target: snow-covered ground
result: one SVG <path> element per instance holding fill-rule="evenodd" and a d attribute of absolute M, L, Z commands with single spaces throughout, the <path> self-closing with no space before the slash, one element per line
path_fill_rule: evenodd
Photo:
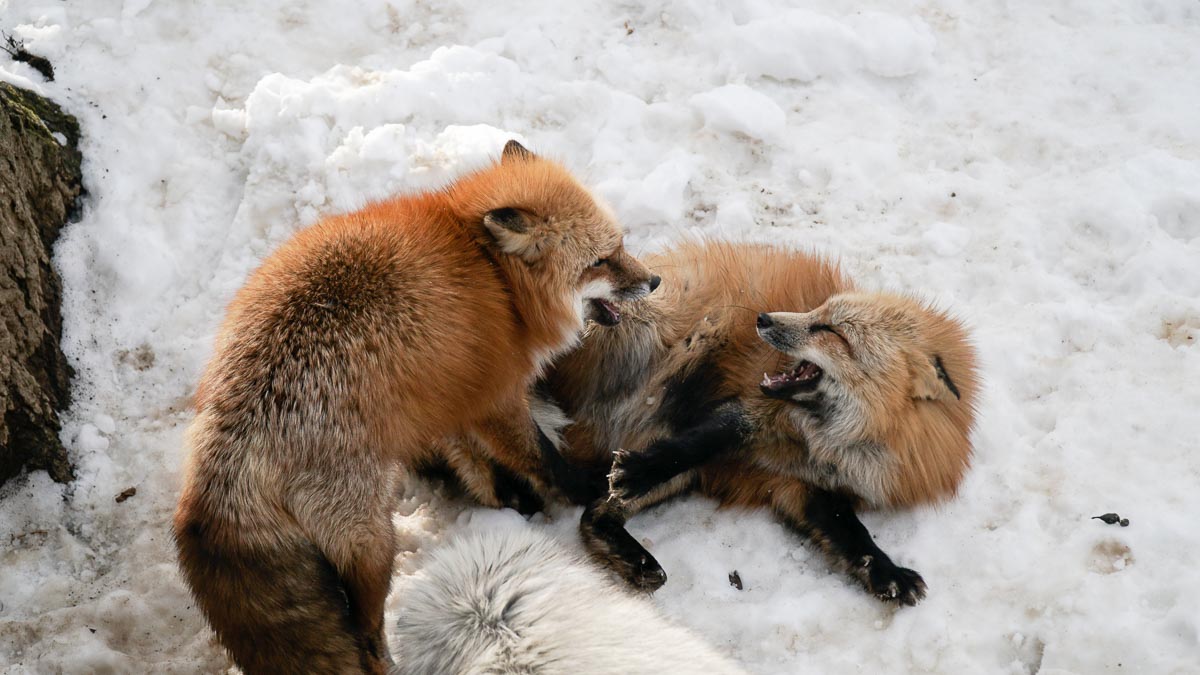
<path fill-rule="evenodd" d="M 700 498 L 673 503 L 632 521 L 671 575 L 654 602 L 756 673 L 1200 673 L 1200 104 L 1200 5 L 1193 0 L 889 0 L 565 2 L 267 0 L 238 2 L 0 0 L 0 25 L 52 60 L 59 80 L 44 84 L 26 65 L 0 61 L 0 76 L 62 100 L 83 124 L 87 204 L 81 221 L 66 230 L 55 255 L 65 283 L 65 348 L 78 372 L 63 434 L 80 478 L 65 489 L 34 473 L 0 488 L 0 664 L 6 672 L 219 672 L 229 667 L 175 572 L 167 525 L 177 491 L 188 402 L 225 304 L 253 266 L 298 227 L 390 192 L 435 186 L 494 155 L 509 136 L 576 167 L 627 223 L 633 250 L 651 250 L 686 232 L 768 240 L 838 252 L 863 283 L 924 292 L 955 308 L 973 324 L 989 382 L 976 438 L 976 463 L 957 500 L 936 509 L 864 517 L 883 549 L 926 576 L 931 593 L 917 608 L 892 610 L 853 587 L 764 513 L 720 511 Z M 542 528 L 574 547 L 575 509 L 524 520 L 514 513 L 472 509 L 414 483 L 396 520 L 406 552 L 398 562 L 397 595 L 428 549 L 463 529 Z M 1127 529 L 1089 518 L 1110 510 L 1130 519 Z M 138 493 L 120 504 L 113 498 L 128 486 Z M 728 585 L 737 569 L 746 589 Z"/>

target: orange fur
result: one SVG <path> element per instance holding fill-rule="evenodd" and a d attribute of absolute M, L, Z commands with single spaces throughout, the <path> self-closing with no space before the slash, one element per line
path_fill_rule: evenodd
<path fill-rule="evenodd" d="M 854 440 L 878 442 L 894 459 L 879 506 L 905 506 L 938 501 L 953 495 L 969 463 L 971 430 L 978 387 L 973 350 L 959 322 L 912 299 L 885 293 L 860 293 L 834 261 L 805 252 L 767 245 L 711 241 L 686 243 L 643 260 L 664 279 L 660 292 L 625 307 L 626 321 L 609 330 L 585 329 L 580 346 L 556 362 L 549 389 L 575 423 L 566 433 L 575 461 L 606 463 L 617 448 L 639 449 L 667 433 L 646 401 L 661 401 L 669 379 L 695 366 L 716 368 L 720 397 L 740 397 L 758 429 L 749 464 L 771 466 L 779 475 L 803 476 L 796 462 L 807 453 L 809 440 L 792 405 L 763 396 L 758 386 L 764 373 L 784 370 L 787 358 L 756 335 L 755 318 L 758 312 L 812 312 L 819 317 L 832 297 L 858 298 L 868 314 L 864 328 L 881 345 L 872 358 L 887 359 L 887 366 L 868 373 L 840 352 L 851 387 L 872 402 Z M 915 353 L 940 354 L 961 392 L 961 400 L 914 400 L 908 358 Z M 771 499 L 754 472 L 746 473 L 750 485 L 730 501 L 748 506 L 747 491 L 762 493 L 757 505 L 767 505 Z"/>
<path fill-rule="evenodd" d="M 528 388 L 543 364 L 574 341 L 585 317 L 584 292 L 612 296 L 647 291 L 650 273 L 621 249 L 621 233 L 604 208 L 558 164 L 536 157 L 514 142 L 506 146 L 501 162 L 459 179 L 444 190 L 375 203 L 359 211 L 327 219 L 295 235 L 252 274 L 231 305 L 196 397 L 197 416 L 189 432 L 190 455 L 174 525 L 183 575 L 222 643 L 245 672 L 383 672 L 389 659 L 382 636 L 383 603 L 390 581 L 395 548 L 391 517 L 397 469 L 452 450 L 446 460 L 465 467 L 494 463 L 520 475 L 539 476 L 540 462 L 527 400 Z M 440 439 L 474 433 L 497 442 L 447 446 Z M 490 452 L 488 457 L 463 458 L 461 452 Z"/>
<path fill-rule="evenodd" d="M 913 605 L 925 595 L 925 583 L 918 573 L 895 564 L 874 543 L 854 512 L 855 506 L 900 507 L 939 501 L 954 494 L 971 459 L 970 435 L 978 390 L 973 351 L 963 327 L 953 318 L 904 295 L 859 292 L 835 262 L 807 253 L 766 245 L 692 241 L 646 261 L 664 279 L 662 292 L 625 307 L 626 321 L 608 331 L 586 330 L 579 348 L 561 357 L 544 387 L 575 423 L 564 432 L 574 462 L 611 467 L 609 495 L 585 508 L 580 533 L 594 557 L 636 587 L 650 591 L 664 583 L 666 575 L 650 553 L 623 528 L 627 518 L 649 506 L 693 489 L 726 505 L 767 508 L 825 552 L 833 564 L 882 600 Z"/>

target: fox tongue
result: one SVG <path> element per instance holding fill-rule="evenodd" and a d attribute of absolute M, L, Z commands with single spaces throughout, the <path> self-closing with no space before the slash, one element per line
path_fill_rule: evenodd
<path fill-rule="evenodd" d="M 605 311 L 607 312 L 614 323 L 620 320 L 621 314 L 615 305 L 606 300 L 598 299 L 598 302 Z"/>
<path fill-rule="evenodd" d="M 597 298 L 590 300 L 596 312 L 595 320 L 602 325 L 607 326 L 613 326 L 619 323 L 621 319 L 621 313 L 617 307 L 612 303 L 604 299 Z"/>
<path fill-rule="evenodd" d="M 596 301 L 602 307 L 604 307 L 604 311 L 608 312 L 608 321 L 615 323 L 620 322 L 620 310 L 617 309 L 617 305 L 612 304 L 607 300 L 602 300 L 598 298 Z"/>

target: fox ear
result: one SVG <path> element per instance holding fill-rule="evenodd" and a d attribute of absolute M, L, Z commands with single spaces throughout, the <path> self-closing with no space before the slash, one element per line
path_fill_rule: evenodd
<path fill-rule="evenodd" d="M 487 212 L 483 218 L 483 224 L 496 240 L 504 253 L 517 256 L 529 261 L 537 260 L 541 252 L 540 238 L 533 232 L 528 214 L 514 208 L 506 207 Z"/>
<path fill-rule="evenodd" d="M 940 400 L 961 399 L 960 392 L 945 369 L 940 356 L 935 356 L 931 359 L 923 356 L 919 356 L 911 360 L 911 371 L 913 386 L 913 398 L 919 399 Z"/>
<path fill-rule="evenodd" d="M 516 140 L 509 140 L 504 147 L 501 156 L 501 164 L 510 163 L 517 160 L 526 161 L 536 158 L 534 154 Z"/>

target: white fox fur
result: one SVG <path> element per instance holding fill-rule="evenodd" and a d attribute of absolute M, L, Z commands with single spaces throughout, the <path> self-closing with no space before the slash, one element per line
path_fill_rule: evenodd
<path fill-rule="evenodd" d="M 538 532 L 522 530 L 514 532 L 475 534 L 460 539 L 434 553 L 423 570 L 404 589 L 400 614 L 390 641 L 398 675 L 742 675 L 746 672 L 687 630 L 666 620 L 646 598 L 634 597 L 585 561 Z"/>

